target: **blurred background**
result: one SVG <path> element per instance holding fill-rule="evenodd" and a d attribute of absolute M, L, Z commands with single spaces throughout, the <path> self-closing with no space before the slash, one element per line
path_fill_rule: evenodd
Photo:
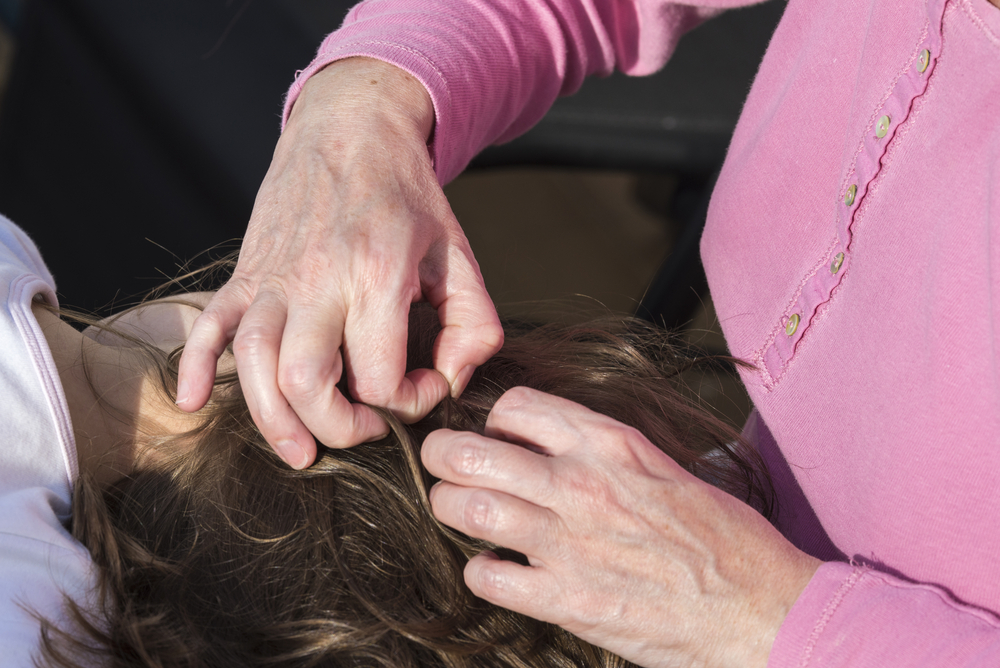
<path fill-rule="evenodd" d="M 121 307 L 171 276 L 206 248 L 236 249 L 278 135 L 282 98 L 296 71 L 309 63 L 322 37 L 342 22 L 349 0 L 0 0 L 0 212 L 21 224 L 38 243 L 57 280 L 63 304 L 103 312 Z M 502 315 L 537 311 L 540 299 L 637 314 L 676 330 L 685 344 L 712 354 L 725 352 L 696 251 L 709 192 L 752 78 L 783 7 L 779 1 L 724 14 L 687 35 L 665 71 L 639 80 L 619 75 L 588 81 L 578 95 L 560 100 L 546 118 L 522 139 L 486 150 L 446 192 L 480 262 L 487 285 Z M 747 396 L 730 368 L 688 377 L 690 388 L 734 424 L 741 424 L 748 410 Z"/>

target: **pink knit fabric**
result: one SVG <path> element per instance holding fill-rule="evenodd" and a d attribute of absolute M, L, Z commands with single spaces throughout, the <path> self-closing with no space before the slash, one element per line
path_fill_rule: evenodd
<path fill-rule="evenodd" d="M 1000 110 L 1000 11 L 985 0 L 790 0 L 745 107 L 712 203 L 701 249 L 716 307 L 732 352 L 757 367 L 742 374 L 758 411 L 746 429 L 768 457 L 783 502 L 779 526 L 796 545 L 827 560 L 781 627 L 770 666 L 966 666 L 1000 664 L 1000 582 Z M 433 158 L 442 183 L 454 177 L 483 146 L 514 137 L 540 118 L 556 95 L 575 91 L 584 76 L 619 69 L 639 75 L 665 63 L 682 32 L 729 3 L 704 2 L 698 7 L 647 0 L 374 0 L 353 9 L 343 28 L 325 41 L 317 59 L 291 87 L 288 109 L 308 74 L 337 58 L 361 54 L 393 62 L 417 76 L 429 89 L 438 115 Z"/>

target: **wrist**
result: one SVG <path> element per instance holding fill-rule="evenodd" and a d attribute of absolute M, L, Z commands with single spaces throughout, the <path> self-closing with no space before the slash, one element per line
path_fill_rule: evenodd
<path fill-rule="evenodd" d="M 822 563 L 820 560 L 799 551 L 787 544 L 784 557 L 773 558 L 762 573 L 763 579 L 771 581 L 767 589 L 770 599 L 766 601 L 763 592 L 746 612 L 747 618 L 757 620 L 756 633 L 748 633 L 746 637 L 750 641 L 746 647 L 748 655 L 735 665 L 757 666 L 764 668 L 768 663 L 777 636 L 792 609 Z"/>
<path fill-rule="evenodd" d="M 310 77 L 303 87 L 289 115 L 286 130 L 313 127 L 323 127 L 367 133 L 390 129 L 428 143 L 433 131 L 435 118 L 432 100 L 424 85 L 405 70 L 386 62 L 367 57 L 351 57 L 331 63 Z"/>

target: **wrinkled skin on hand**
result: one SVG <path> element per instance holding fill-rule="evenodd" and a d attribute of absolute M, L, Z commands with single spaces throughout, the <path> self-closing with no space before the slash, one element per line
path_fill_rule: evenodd
<path fill-rule="evenodd" d="M 259 192 L 234 274 L 196 320 L 181 361 L 177 404 L 188 412 L 201 408 L 210 396 L 216 360 L 232 341 L 241 384 L 254 419 L 266 439 L 290 466 L 303 469 L 316 458 L 315 437 L 330 447 L 346 447 L 385 435 L 388 427 L 363 403 L 386 407 L 407 423 L 420 418 L 449 393 L 459 394 L 475 369 L 502 345 L 502 330 L 468 243 L 445 198 L 434 173 L 426 144 L 434 119 L 430 98 L 421 84 L 399 68 L 365 58 L 351 58 L 332 64 L 309 79 L 294 107 Z M 423 298 L 437 309 L 443 329 L 434 346 L 434 368 L 404 373 L 409 304 Z M 335 386 L 345 373 L 352 398 L 343 395 Z"/>
<path fill-rule="evenodd" d="M 506 392 L 490 414 L 485 435 L 444 430 L 432 433 L 422 447 L 423 464 L 442 481 L 431 490 L 432 509 L 441 522 L 466 533 L 518 551 L 528 556 L 528 566 L 498 559 L 493 553 L 482 553 L 469 561 L 464 580 L 475 594 L 496 604 L 560 626 L 586 640 L 643 666 L 764 666 L 781 623 L 820 563 L 794 548 L 758 513 L 733 497 L 691 476 L 633 429 L 572 402 L 522 387 Z"/>

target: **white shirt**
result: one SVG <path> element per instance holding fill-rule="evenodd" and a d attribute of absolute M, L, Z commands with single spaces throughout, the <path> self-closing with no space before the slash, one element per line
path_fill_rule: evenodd
<path fill-rule="evenodd" d="M 93 566 L 87 549 L 73 539 L 62 523 L 69 519 L 72 487 L 78 473 L 76 449 L 68 406 L 57 370 L 45 338 L 30 308 L 36 297 L 56 306 L 55 283 L 33 242 L 13 223 L 0 215 L 0 365 L 0 558 L 0 663 L 4 666 L 31 666 L 33 656 L 38 656 L 39 625 L 28 609 L 58 624 L 63 620 L 64 592 L 79 598 L 93 586 Z"/>

